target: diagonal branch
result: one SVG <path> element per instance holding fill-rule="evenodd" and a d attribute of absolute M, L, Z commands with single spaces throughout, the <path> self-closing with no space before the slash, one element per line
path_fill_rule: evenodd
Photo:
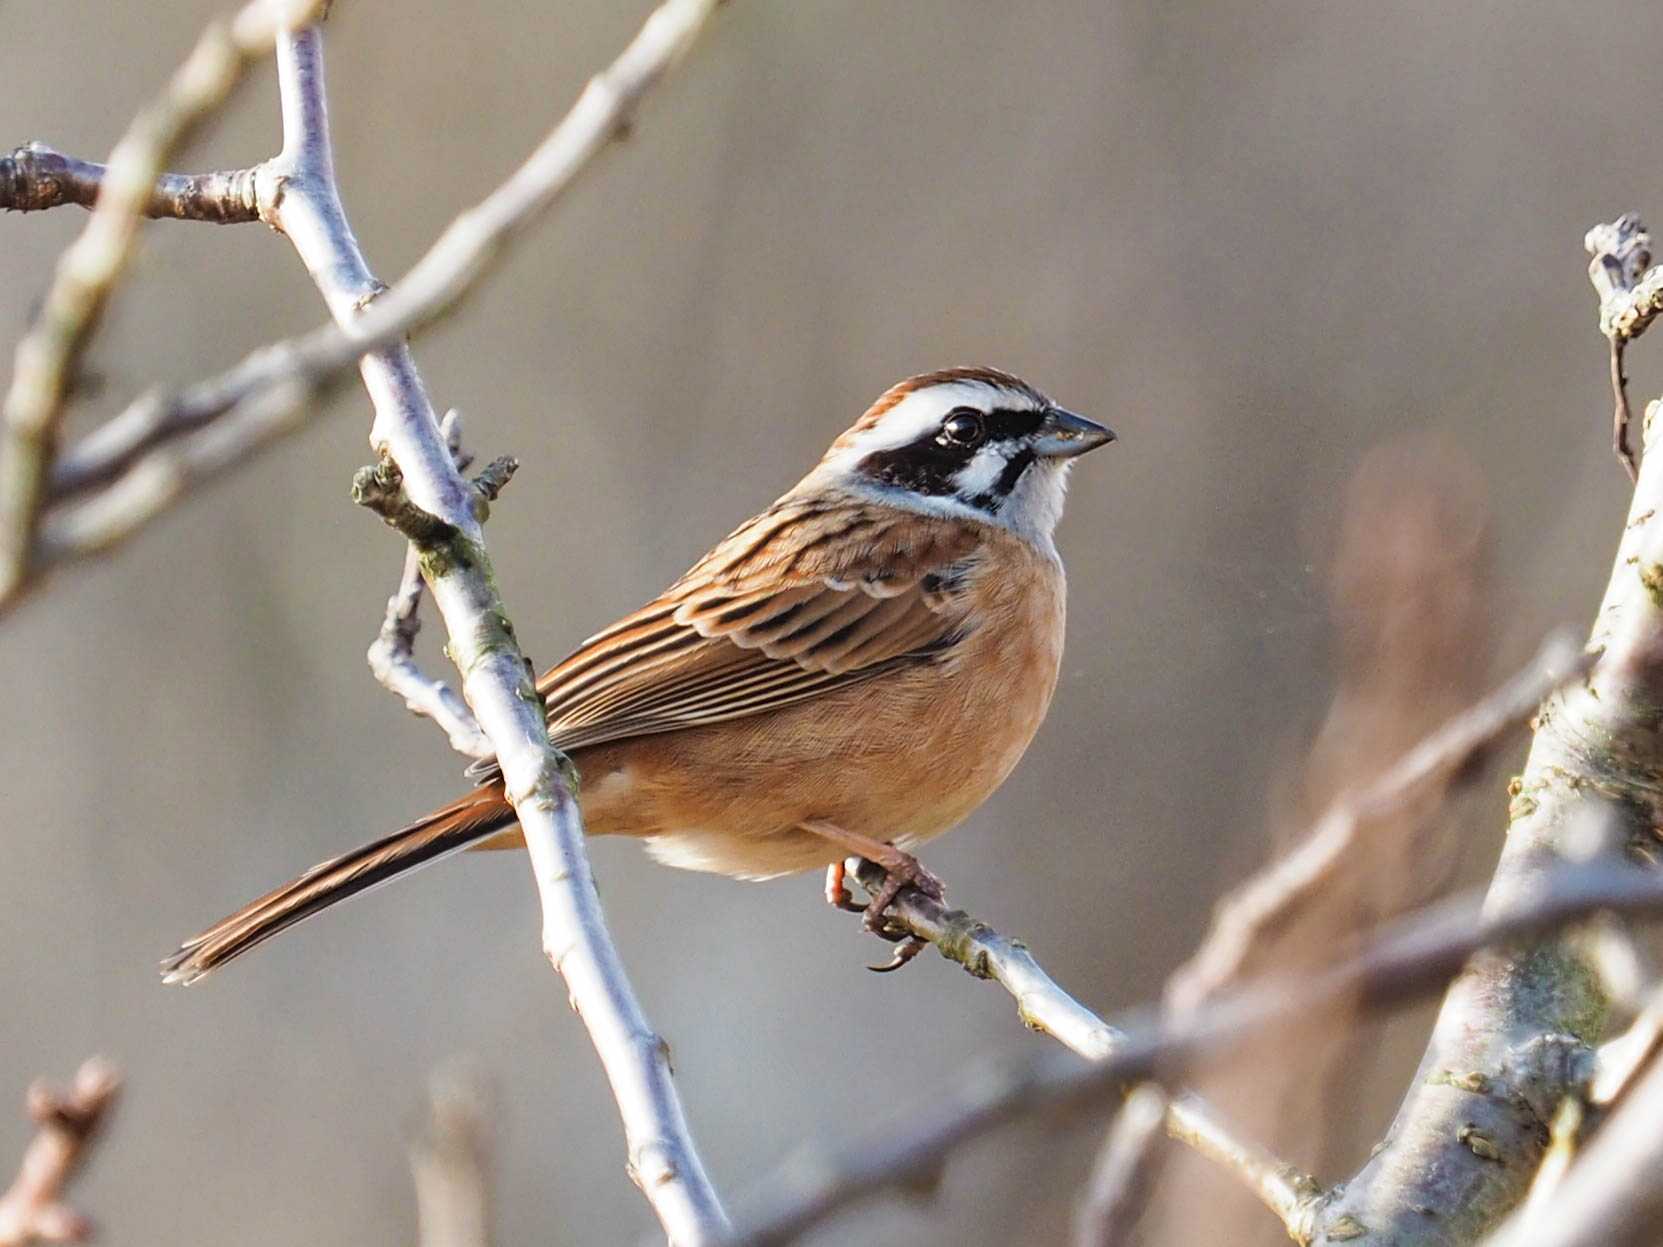
<path fill-rule="evenodd" d="M 654 1032 L 636 998 L 605 924 L 589 864 L 570 764 L 550 743 L 538 697 L 496 584 L 484 542 L 483 521 L 512 464 L 497 464 L 475 483 L 462 478 L 406 343 L 390 340 L 363 356 L 359 368 L 376 413 L 370 439 L 382 462 L 355 482 L 355 496 L 377 508 L 408 537 L 447 628 L 450 655 L 461 673 L 464 697 L 497 758 L 531 856 L 543 910 L 545 951 L 565 982 L 601 1059 L 623 1118 L 630 1170 L 676 1247 L 710 1243 L 726 1230 L 728 1221 L 695 1147 L 671 1078 L 667 1044 Z M 280 185 L 271 222 L 290 238 L 346 340 L 364 348 L 354 328 L 385 299 L 391 300 L 364 261 L 342 206 L 332 163 L 321 31 L 313 26 L 279 38 L 278 63 L 284 130 L 284 152 L 262 169 Z M 672 2 L 647 23 L 659 42 L 643 47 L 646 31 L 626 53 L 664 67 L 692 36 L 711 6 Z M 664 17 L 674 9 L 684 25 Z"/>
<path fill-rule="evenodd" d="M 960 910 L 952 910 L 913 888 L 902 889 L 887 914 L 915 937 L 933 945 L 941 955 L 976 977 L 999 983 L 1016 999 L 1020 1019 L 1028 1028 L 1048 1035 L 1090 1062 L 1109 1061 L 1128 1038 L 1069 995 L 1046 973 L 1022 942 L 1006 937 Z M 1318 1188 L 1311 1178 L 1238 1135 L 1209 1103 L 1193 1093 L 1181 1093 L 1169 1100 L 1164 1113 L 1166 1133 L 1234 1173 L 1268 1207 L 1287 1223 L 1299 1216 Z M 863 859 L 850 858 L 846 869 L 870 892 L 875 892 L 886 876 L 883 869 Z"/>
<path fill-rule="evenodd" d="M 726 1241 L 730 1247 L 788 1244 L 850 1205 L 891 1190 L 912 1190 L 931 1185 L 954 1150 L 1015 1119 L 1057 1108 L 1074 1109 L 1111 1100 L 1129 1083 L 1180 1078 L 1186 1065 L 1224 1052 L 1279 1025 L 1293 1024 L 1342 998 L 1366 1012 L 1382 1012 L 1441 990 L 1480 950 L 1507 947 L 1554 932 L 1598 912 L 1663 915 L 1663 876 L 1604 858 L 1587 864 L 1552 866 L 1493 905 L 1473 891 L 1421 910 L 1378 931 L 1355 956 L 1299 977 L 1275 977 L 1229 989 L 1187 1016 L 1145 1010 L 1118 1029 L 1123 1038 L 1102 1061 L 1082 1067 L 1073 1057 L 1053 1051 L 1018 1063 L 993 1063 L 970 1071 L 958 1088 L 846 1147 L 803 1156 L 763 1183 L 756 1209 Z M 1550 1043 L 1536 1053 L 1531 1069 L 1542 1075 L 1557 1058 L 1566 1068 L 1554 1076 L 1585 1086 L 1593 1063 Z M 1324 1227 L 1334 1240 L 1361 1237 L 1360 1220 L 1325 1219 Z M 1460 1146 L 1484 1150 L 1490 1139 L 1479 1129 L 1465 1133 Z M 1298 1241 L 1307 1241 L 1310 1225 L 1293 1226 Z M 1599 834 L 1586 818 L 1575 820 L 1583 833 Z"/>

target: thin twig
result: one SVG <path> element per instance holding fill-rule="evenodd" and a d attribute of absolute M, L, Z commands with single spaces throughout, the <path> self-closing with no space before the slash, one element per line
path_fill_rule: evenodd
<path fill-rule="evenodd" d="M 277 31 L 312 17 L 322 0 L 253 0 L 231 18 L 210 23 L 185 63 L 160 95 L 141 111 L 113 151 L 96 206 L 79 238 L 63 253 L 39 315 L 18 346 L 0 432 L 0 603 L 17 600 L 40 571 L 36 544 L 57 451 L 60 426 L 77 365 L 132 254 L 139 228 L 157 180 L 173 152 L 244 76 L 251 64 L 271 51 Z"/>
<path fill-rule="evenodd" d="M 1467 892 L 1384 926 L 1352 958 L 1295 977 L 1275 976 L 1228 989 L 1187 1016 L 1146 1009 L 1118 1029 L 1123 1038 L 1103 1061 L 1081 1067 L 1073 1057 L 1051 1050 L 1018 1063 L 997 1063 L 969 1071 L 956 1095 L 945 1095 L 835 1152 L 806 1153 L 761 1186 L 768 1193 L 728 1242 L 750 1247 L 788 1243 L 845 1207 L 888 1191 L 931 1185 L 954 1150 L 1011 1120 L 1063 1106 L 1077 1108 L 1111 1099 L 1128 1083 L 1181 1078 L 1185 1067 L 1280 1025 L 1293 1023 L 1338 999 L 1352 1001 L 1363 1013 L 1383 1011 L 1438 992 L 1482 949 L 1514 945 L 1605 911 L 1633 915 L 1663 913 L 1663 876 L 1603 858 L 1588 864 L 1554 866 L 1488 909 L 1482 891 Z M 1545 1064 L 1568 1059 L 1572 1066 L 1558 1075 L 1584 1087 L 1593 1070 L 1572 1052 L 1551 1043 L 1526 1043 L 1515 1054 L 1520 1078 L 1542 1078 Z M 1312 1215 L 1327 1211 L 1317 1200 Z M 1475 1146 L 1469 1134 L 1461 1146 Z"/>
<path fill-rule="evenodd" d="M 15 150 L 8 156 L 0 158 L 0 210 L 24 212 L 41 211 L 67 205 L 93 208 L 109 172 L 106 166 L 67 156 L 36 140 Z M 261 218 L 256 192 L 256 170 L 251 168 L 191 175 L 164 173 L 158 175 L 140 209 L 150 219 L 174 219 L 223 224 L 255 222 Z"/>
<path fill-rule="evenodd" d="M 1627 379 L 1624 368 L 1624 357 L 1627 339 L 1614 336 L 1609 341 L 1610 375 L 1614 398 L 1613 431 L 1613 450 L 1629 477 L 1631 484 L 1638 481 L 1638 473 L 1636 460 L 1629 441 L 1631 411 L 1627 388 Z"/>
<path fill-rule="evenodd" d="M 475 483 L 461 477 L 406 344 L 388 339 L 363 357 L 360 369 L 375 412 L 371 441 L 382 462 L 355 482 L 355 496 L 383 512 L 411 541 L 448 632 L 448 652 L 461 673 L 463 694 L 492 747 L 527 843 L 542 905 L 545 951 L 565 982 L 603 1063 L 623 1120 L 630 1170 L 675 1247 L 697 1247 L 726 1233 L 727 1217 L 701 1163 L 671 1078 L 668 1048 L 652 1028 L 637 1000 L 605 923 L 588 861 L 570 764 L 550 743 L 539 698 L 496 585 L 482 530 L 489 502 L 512 470 L 512 461 L 498 461 Z M 283 185 L 273 223 L 290 238 L 337 322 L 339 337 L 361 352 L 369 343 L 355 328 L 391 300 L 364 262 L 341 203 L 332 163 L 321 31 L 313 26 L 279 38 L 278 65 L 285 149 L 269 167 Z M 645 76 L 632 100 L 657 78 L 699 26 L 709 7 L 670 0 L 623 55 L 633 72 Z"/>
<path fill-rule="evenodd" d="M 1594 255 L 1588 272 L 1600 298 L 1600 328 L 1609 339 L 1609 369 L 1613 400 L 1613 450 L 1633 484 L 1638 478 L 1636 462 L 1629 440 L 1631 417 L 1624 358 L 1627 344 L 1644 332 L 1663 304 L 1663 282 L 1656 271 L 1646 273 L 1651 261 L 1651 237 L 1638 216 L 1629 212 L 1611 223 L 1594 227 L 1585 238 L 1585 248 Z"/>
<path fill-rule="evenodd" d="M 1557 632 L 1546 640 L 1534 658 L 1512 679 L 1420 741 L 1364 790 L 1344 793 L 1327 810 L 1295 849 L 1276 860 L 1217 904 L 1211 929 L 1193 957 L 1170 978 L 1168 1003 L 1177 1010 L 1191 1009 L 1237 976 L 1256 945 L 1328 884 L 1365 827 L 1402 809 L 1433 782 L 1470 768 L 1473 758 L 1532 715 L 1544 699 L 1566 681 L 1586 673 L 1593 661 L 1567 633 Z"/>
<path fill-rule="evenodd" d="M 1016 1000 L 1019 1018 L 1030 1029 L 1047 1035 L 1090 1062 L 1108 1061 L 1128 1038 L 1061 988 L 1040 965 L 1023 942 L 1005 936 L 961 910 L 951 909 L 913 888 L 903 889 L 887 911 L 890 919 L 977 978 L 993 980 Z M 1166 1111 L 1166 1133 L 1237 1176 L 1284 1224 L 1297 1224 L 1318 1187 L 1312 1179 L 1241 1136 L 1202 1097 L 1186 1092 L 1173 1096 Z M 884 883 L 884 869 L 859 857 L 846 861 L 846 871 L 871 893 Z"/>
<path fill-rule="evenodd" d="M 145 394 L 63 456 L 50 479 L 53 499 L 62 500 L 103 484 L 142 464 L 145 453 L 165 440 L 190 435 L 223 416 L 237 422 L 239 410 L 273 387 L 294 382 L 316 399 L 366 352 L 396 342 L 455 307 L 522 231 L 551 207 L 608 144 L 626 132 L 643 99 L 686 51 L 719 0 L 666 0 L 612 66 L 592 79 L 569 114 L 510 177 L 477 206 L 461 214 L 395 288 L 381 295 L 346 324 L 332 324 L 255 351 L 227 372 L 173 394 Z M 58 541 L 49 552 L 52 564 L 71 561 L 81 553 L 70 541 Z M 154 512 L 135 515 L 124 531 L 130 531 L 154 517 Z M 244 448 L 256 449 L 265 439 L 251 436 Z M 10 605 L 7 593 L 0 590 L 0 613 Z M 384 439 L 380 429 L 373 436 L 378 447 Z"/>
<path fill-rule="evenodd" d="M 1112 1247 L 1130 1241 L 1131 1232 L 1147 1198 L 1151 1167 L 1168 1106 L 1166 1093 L 1155 1084 L 1145 1083 L 1132 1090 L 1106 1133 L 1075 1217 L 1074 1247 Z"/>
<path fill-rule="evenodd" d="M 119 1096 L 122 1079 L 114 1067 L 96 1057 L 83 1063 L 69 1091 L 61 1095 L 39 1081 L 26 1094 L 27 1112 L 38 1131 L 26 1150 L 16 1180 L 0 1199 L 0 1247 L 18 1247 L 37 1242 L 80 1242 L 90 1237 L 93 1227 L 89 1219 L 63 1202 L 65 1190 L 82 1165 Z"/>
<path fill-rule="evenodd" d="M 414 643 L 420 629 L 419 606 L 424 589 L 419 552 L 413 546 L 407 548 L 399 587 L 388 601 L 386 614 L 380 629 L 365 658 L 379 683 L 401 698 L 412 713 L 433 719 L 445 732 L 452 748 L 470 758 L 484 760 L 493 756 L 492 746 L 464 702 L 446 682 L 423 672 L 414 657 Z M 453 408 L 441 423 L 441 432 L 459 471 L 465 471 L 472 458 L 461 449 L 461 416 Z"/>

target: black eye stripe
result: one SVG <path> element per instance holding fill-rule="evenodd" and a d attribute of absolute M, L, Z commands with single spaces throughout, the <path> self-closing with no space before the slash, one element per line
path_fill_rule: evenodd
<path fill-rule="evenodd" d="M 1003 409 L 979 414 L 983 420 L 984 435 L 973 444 L 962 445 L 943 439 L 939 428 L 929 430 L 904 447 L 870 453 L 859 462 L 858 470 L 875 481 L 926 496 L 948 496 L 957 493 L 957 474 L 988 445 L 1008 441 L 1018 441 L 1034 434 L 1044 418 L 1042 411 Z M 1026 446 L 1013 449 L 992 488 L 964 501 L 991 513 L 996 512 L 1036 456 Z"/>
<path fill-rule="evenodd" d="M 1014 410 L 1002 409 L 985 414 L 985 440 L 989 442 L 1030 436 L 1037 430 L 1044 417 L 1042 412 L 1030 410 Z"/>

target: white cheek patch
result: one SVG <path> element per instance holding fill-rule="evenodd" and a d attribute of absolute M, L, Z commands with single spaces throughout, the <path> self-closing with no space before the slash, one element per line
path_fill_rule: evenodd
<path fill-rule="evenodd" d="M 1009 454 L 1013 447 L 1008 443 L 995 443 L 984 447 L 973 456 L 970 462 L 953 477 L 955 492 L 966 500 L 991 493 L 1009 461 Z"/>

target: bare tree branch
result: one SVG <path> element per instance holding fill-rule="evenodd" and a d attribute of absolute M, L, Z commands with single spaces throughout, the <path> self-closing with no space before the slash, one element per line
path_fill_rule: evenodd
<path fill-rule="evenodd" d="M 1063 1106 L 1074 1109 L 1113 1098 L 1126 1084 L 1155 1079 L 1166 1084 L 1183 1077 L 1185 1067 L 1279 1025 L 1294 1023 L 1336 999 L 1348 999 L 1363 1011 L 1382 1011 L 1439 991 L 1481 950 L 1514 946 L 1602 912 L 1663 914 L 1663 876 L 1603 857 L 1583 865 L 1552 865 L 1493 904 L 1471 891 L 1386 925 L 1348 960 L 1298 977 L 1276 976 L 1229 989 L 1187 1016 L 1146 1009 L 1119 1029 L 1123 1037 L 1102 1061 L 1082 1067 L 1072 1057 L 1051 1051 L 1016 1064 L 991 1064 L 968 1071 L 957 1093 L 937 1098 L 851 1146 L 803 1155 L 761 1186 L 766 1193 L 727 1242 L 748 1247 L 788 1243 L 849 1205 L 892 1190 L 929 1187 L 954 1150 L 1011 1120 Z M 1529 1091 L 1549 1076 L 1570 1087 L 1585 1088 L 1593 1071 L 1590 1055 L 1547 1038 L 1521 1053 L 1520 1077 Z M 1310 1209 L 1336 1241 L 1367 1232 L 1358 1219 L 1346 1224 L 1325 1215 L 1344 1193 Z M 1460 1146 L 1487 1150 L 1491 1139 L 1477 1127 L 1465 1132 Z M 1302 1242 L 1315 1228 L 1306 1223 L 1296 1235 Z M 1587 816 L 1576 820 L 1584 833 L 1592 832 Z"/>
<path fill-rule="evenodd" d="M 479 204 L 460 215 L 393 290 L 380 294 L 355 317 L 255 351 L 225 373 L 172 394 L 147 393 L 62 456 L 51 473 L 50 494 L 57 503 L 128 474 L 173 476 L 174 460 L 152 463 L 153 449 L 174 438 L 194 442 L 208 425 L 223 419 L 229 426 L 221 438 L 235 442 L 243 456 L 290 430 L 364 353 L 401 342 L 405 336 L 449 311 L 492 266 L 514 239 L 568 190 L 596 155 L 626 130 L 645 96 L 685 52 L 719 0 L 665 0 L 614 64 L 592 79 L 570 112 L 514 174 Z M 117 489 L 118 497 L 102 506 L 96 523 L 65 520 L 37 559 L 39 571 L 104 549 L 158 515 L 178 494 L 151 488 Z M 254 417 L 273 389 L 301 394 L 292 424 Z M 264 167 L 257 171 L 256 193 L 264 219 L 271 219 L 270 199 Z M 0 613 L 15 603 L 16 595 L 0 578 Z M 224 456 L 215 459 L 215 472 L 238 461 Z M 372 435 L 378 447 L 387 437 L 380 427 Z M 92 545 L 79 544 L 90 529 Z M 193 448 L 185 457 L 202 463 Z"/>
<path fill-rule="evenodd" d="M 1049 1035 L 1073 1052 L 1094 1063 L 1110 1059 L 1127 1037 L 1074 999 L 1047 974 L 1022 942 L 1006 937 L 962 911 L 950 909 L 914 888 L 904 888 L 889 908 L 889 918 L 976 977 L 997 982 L 1016 999 L 1020 1020 L 1030 1029 Z M 1233 1173 L 1270 1209 L 1285 1220 L 1300 1217 L 1318 1188 L 1311 1178 L 1240 1136 L 1203 1098 L 1188 1092 L 1173 1096 L 1165 1112 L 1166 1133 Z M 883 869 L 861 858 L 849 858 L 845 870 L 873 894 L 886 878 Z"/>
<path fill-rule="evenodd" d="M 129 259 L 155 183 L 174 150 L 212 109 L 222 102 L 254 61 L 270 52 L 277 31 L 311 18 L 322 0 L 252 0 L 231 19 L 213 22 L 163 92 L 138 115 L 111 155 L 96 206 L 83 232 L 62 256 L 39 316 L 18 346 L 0 430 L 0 604 L 17 599 L 40 572 L 36 541 L 56 454 L 62 416 L 78 362 Z"/>
<path fill-rule="evenodd" d="M 1485 1241 L 1486 1247 L 1649 1247 L 1658 1241 L 1658 1222 L 1663 1213 L 1663 1186 L 1657 1178 L 1663 1167 L 1663 1133 L 1658 1124 L 1663 1118 L 1663 1062 L 1654 1061 L 1590 1143 L 1584 1147 L 1554 1191 L 1551 1202 L 1527 1206 Z"/>
<path fill-rule="evenodd" d="M 1474 1243 L 1521 1202 L 1543 1157 L 1557 1105 L 1578 1091 L 1606 1024 L 1608 1001 L 1597 963 L 1584 942 L 1562 932 L 1531 946 L 1485 952 L 1451 988 L 1413 1084 L 1380 1148 L 1325 1209 L 1313 1243 L 1347 1242 L 1363 1231 L 1381 1241 L 1412 1241 L 1434 1247 Z M 1489 904 L 1498 910 L 1532 889 L 1537 879 L 1580 852 L 1572 812 L 1591 799 L 1605 807 L 1620 830 L 1616 853 L 1655 862 L 1663 808 L 1654 777 L 1663 767 L 1663 739 L 1657 731 L 1656 707 L 1663 701 L 1663 530 L 1656 518 L 1663 501 L 1663 464 L 1645 455 L 1612 572 L 1588 646 L 1602 658 L 1584 682 L 1564 688 L 1542 707 L 1524 773 L 1513 783 L 1508 832 L 1489 893 Z M 1589 238 L 1612 246 L 1590 266 L 1602 296 L 1602 326 L 1632 336 L 1644 326 L 1609 312 L 1616 300 L 1605 284 L 1621 284 L 1637 271 L 1645 227 L 1626 217 Z M 1659 429 L 1650 418 L 1644 431 L 1649 450 Z"/>
<path fill-rule="evenodd" d="M 8 156 L 0 158 L 0 211 L 33 212 L 71 204 L 93 209 L 108 173 L 106 166 L 69 157 L 36 140 L 15 150 Z M 223 224 L 254 222 L 260 219 L 254 168 L 193 175 L 162 173 L 157 177 L 140 209 L 143 216 L 154 219 L 177 219 Z"/>
<path fill-rule="evenodd" d="M 1225 897 L 1216 908 L 1211 930 L 1195 954 L 1171 977 L 1168 1002 L 1175 1010 L 1191 1009 L 1237 977 L 1253 946 L 1269 931 L 1286 922 L 1295 911 L 1329 882 L 1366 826 L 1399 810 L 1431 783 L 1469 767 L 1473 759 L 1534 713 L 1543 700 L 1568 679 L 1587 673 L 1593 656 L 1581 653 L 1568 634 L 1557 633 L 1548 638 L 1532 661 L 1508 682 L 1422 740 L 1363 791 L 1344 793 L 1322 816 L 1302 843 Z"/>
<path fill-rule="evenodd" d="M 69 1091 L 61 1096 L 41 1081 L 33 1085 L 26 1096 L 27 1113 L 38 1129 L 24 1156 L 16 1180 L 0 1199 L 0 1247 L 18 1247 L 37 1242 L 82 1242 L 92 1234 L 92 1222 L 63 1201 L 66 1188 L 87 1158 L 88 1152 L 118 1099 L 122 1078 L 110 1064 L 95 1058 L 83 1063 Z"/>
<path fill-rule="evenodd" d="M 407 346 L 395 340 L 364 355 L 359 367 L 376 415 L 370 439 L 382 462 L 355 482 L 355 496 L 379 510 L 409 538 L 444 621 L 466 700 L 497 758 L 531 856 L 543 910 L 545 951 L 560 974 L 602 1060 L 623 1119 L 630 1171 L 676 1247 L 710 1243 L 727 1229 L 727 1217 L 702 1165 L 671 1080 L 668 1050 L 638 1004 L 606 927 L 585 850 L 583 825 L 570 764 L 549 742 L 542 707 L 495 584 L 482 528 L 491 501 L 513 467 L 501 461 L 474 483 L 461 477 Z M 262 169 L 282 185 L 271 219 L 292 241 L 345 337 L 374 310 L 385 289 L 368 270 L 341 205 L 332 162 L 320 29 L 311 26 L 278 39 L 278 70 L 284 125 L 284 152 Z M 647 22 L 661 43 L 639 50 L 646 31 L 624 56 L 652 56 L 661 67 L 680 51 L 711 7 L 673 2 Z M 685 27 L 663 18 L 669 8 L 678 9 Z"/>

